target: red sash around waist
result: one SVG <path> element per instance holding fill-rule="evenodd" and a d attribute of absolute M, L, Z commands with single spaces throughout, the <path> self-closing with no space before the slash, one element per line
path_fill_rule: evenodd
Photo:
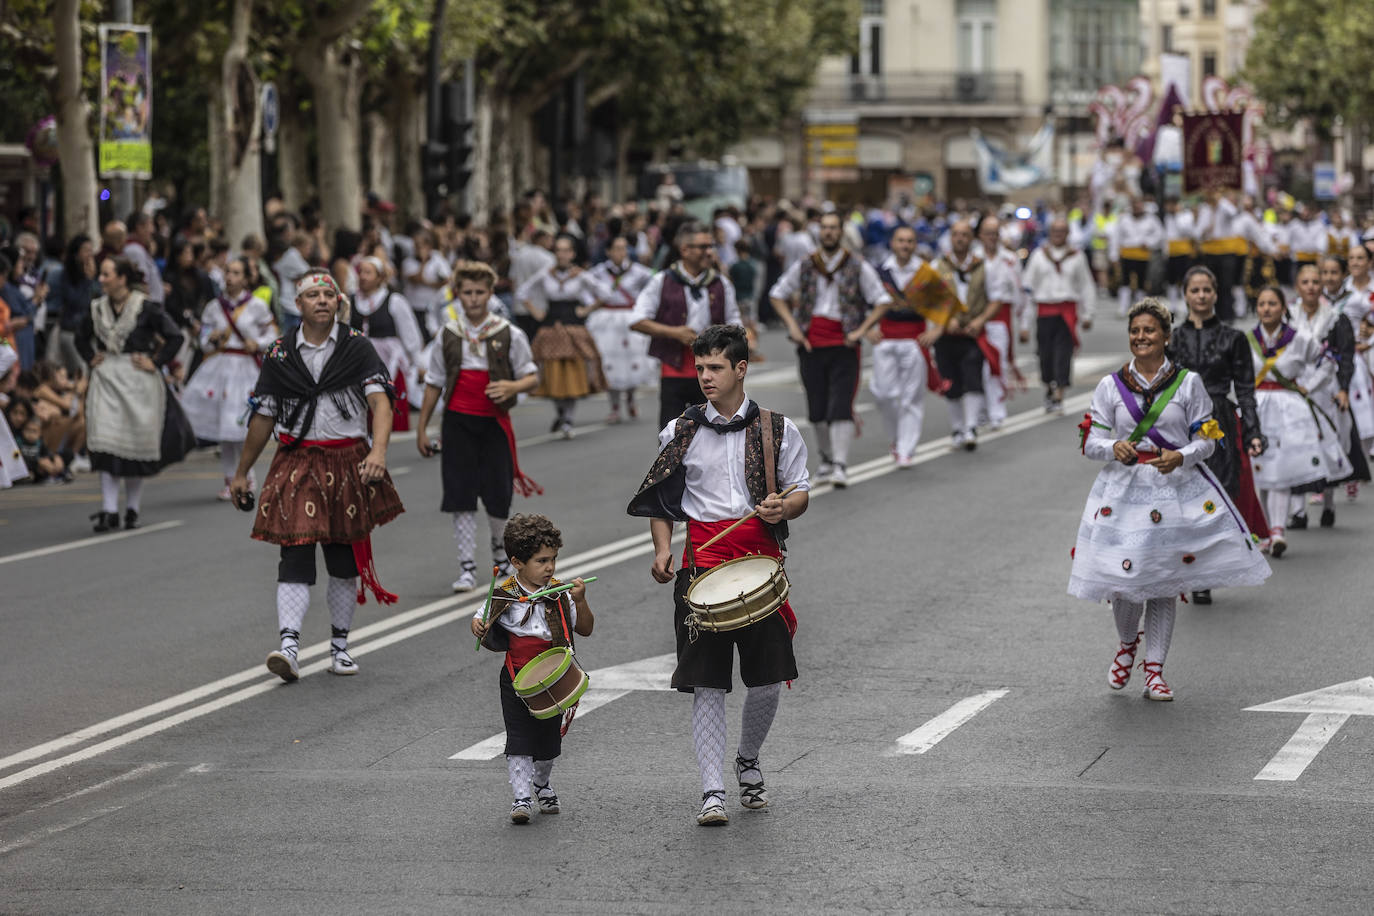
<path fill-rule="evenodd" d="M 1256 385 L 1256 390 L 1289 390 L 1277 382 L 1265 379 Z"/>
<path fill-rule="evenodd" d="M 509 634 L 509 642 L 506 657 L 507 668 L 513 678 L 518 671 L 536 656 L 553 647 L 553 641 L 532 636 Z"/>
<path fill-rule="evenodd" d="M 447 410 L 470 415 L 493 417 L 497 416 L 498 410 L 495 403 L 486 395 L 485 391 L 490 382 L 490 375 L 488 371 L 478 370 L 461 370 L 458 374 L 453 391 L 446 406 Z"/>
<path fill-rule="evenodd" d="M 1074 343 L 1074 350 L 1078 349 L 1080 345 L 1077 328 L 1078 322 L 1078 305 L 1076 301 L 1041 302 L 1037 303 L 1037 317 L 1061 317 L 1067 325 Z"/>
<path fill-rule="evenodd" d="M 337 449 L 346 448 L 358 444 L 365 444 L 366 440 L 361 438 L 321 439 L 312 439 L 298 440 L 294 437 L 284 434 L 279 436 L 279 440 L 283 445 L 303 447 L 313 447 Z"/>
<path fill-rule="evenodd" d="M 807 339 L 813 348 L 846 346 L 845 333 L 841 322 L 820 316 L 813 316 L 807 330 Z"/>
<path fill-rule="evenodd" d="M 660 361 L 661 376 L 667 378 L 696 378 L 695 357 L 690 344 L 682 344 L 683 355 L 680 367 L 674 367 L 665 361 Z"/>
<path fill-rule="evenodd" d="M 713 522 L 688 521 L 688 536 L 697 569 L 707 569 L 732 559 L 750 554 L 771 556 L 780 558 L 782 553 L 778 543 L 761 520 L 756 517 L 746 522 L 704 552 L 700 546 L 734 523 L 733 519 Z M 788 600 L 778 610 L 786 624 L 790 634 L 796 634 L 797 620 Z M 682 568 L 689 568 L 688 552 L 685 548 L 682 560 Z"/>
<path fill-rule="evenodd" d="M 880 333 L 884 339 L 917 339 L 926 329 L 927 325 L 923 317 L 912 320 L 891 319 L 884 317 L 879 320 Z"/>

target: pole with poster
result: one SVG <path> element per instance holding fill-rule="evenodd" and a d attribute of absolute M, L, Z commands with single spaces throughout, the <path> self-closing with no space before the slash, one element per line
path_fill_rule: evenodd
<path fill-rule="evenodd" d="M 137 25 L 104 23 L 99 26 L 100 64 L 100 91 L 99 172 L 102 177 L 148 179 L 152 178 L 152 95 L 150 57 L 150 27 Z"/>

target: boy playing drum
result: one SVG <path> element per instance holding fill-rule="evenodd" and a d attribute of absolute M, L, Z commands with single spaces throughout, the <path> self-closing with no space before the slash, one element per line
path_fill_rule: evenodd
<path fill-rule="evenodd" d="M 485 609 L 477 613 L 471 623 L 472 632 L 491 650 L 506 653 L 499 679 L 501 704 L 506 730 L 505 752 L 514 799 L 509 817 L 514 824 L 528 823 L 535 801 L 542 814 L 558 814 L 561 807 L 549 781 L 554 760 L 561 753 L 562 716 L 537 720 L 516 693 L 512 682 L 520 669 L 538 655 L 554 647 L 573 648 L 573 635 L 590 636 L 595 618 L 585 598 L 585 584 L 581 578 L 573 580 L 571 590 L 530 602 L 522 598 L 561 584 L 552 577 L 561 545 L 561 533 L 546 516 L 519 514 L 508 520 L 504 532 L 504 547 L 515 573 L 493 589 L 489 621 Z"/>

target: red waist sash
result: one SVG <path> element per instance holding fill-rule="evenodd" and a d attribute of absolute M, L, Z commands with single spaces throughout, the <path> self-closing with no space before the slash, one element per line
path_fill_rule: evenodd
<path fill-rule="evenodd" d="M 688 521 L 688 535 L 691 553 L 695 555 L 695 567 L 700 570 L 712 568 L 726 561 L 750 554 L 782 558 L 782 552 L 776 540 L 761 520 L 756 517 L 746 522 L 705 551 L 700 550 L 702 545 L 737 521 L 733 519 L 713 522 Z M 788 601 L 781 606 L 778 613 L 783 617 L 790 634 L 794 635 L 797 627 L 797 619 Z M 688 550 L 684 549 L 682 568 L 689 568 L 690 564 Z"/>
<path fill-rule="evenodd" d="M 1076 301 L 1070 301 L 1046 302 L 1037 302 L 1037 316 L 1042 317 L 1059 317 L 1064 320 L 1068 327 L 1076 350 L 1080 347 L 1077 327 L 1078 321 L 1078 305 Z"/>
<path fill-rule="evenodd" d="M 846 346 L 845 333 L 841 322 L 820 316 L 813 316 L 807 329 L 807 339 L 813 348 Z"/>
<path fill-rule="evenodd" d="M 884 339 L 917 339 L 926 329 L 926 323 L 924 319 L 908 320 L 892 319 L 884 317 L 879 320 L 880 333 Z"/>
<path fill-rule="evenodd" d="M 541 653 L 553 647 L 553 641 L 532 636 L 509 634 L 509 642 L 506 657 L 506 667 L 512 678 L 524 666 L 535 657 Z"/>
<path fill-rule="evenodd" d="M 356 444 L 365 444 L 366 440 L 362 438 L 314 439 L 299 440 L 289 435 L 283 434 L 278 437 L 281 443 L 288 446 L 330 448 L 335 449 L 346 448 Z"/>
<path fill-rule="evenodd" d="M 660 361 L 661 376 L 667 378 L 696 378 L 695 357 L 692 351 L 692 346 L 688 344 L 682 344 L 683 356 L 680 367 L 674 367 L 665 361 Z"/>
<path fill-rule="evenodd" d="M 498 415 L 498 410 L 494 402 L 486 395 L 485 391 L 490 382 L 490 373 L 482 370 L 461 370 L 458 374 L 451 396 L 446 406 L 448 410 L 470 415 L 494 417 Z"/>
<path fill-rule="evenodd" d="M 1289 390 L 1280 384 L 1274 381 L 1266 379 L 1256 385 L 1256 390 Z"/>

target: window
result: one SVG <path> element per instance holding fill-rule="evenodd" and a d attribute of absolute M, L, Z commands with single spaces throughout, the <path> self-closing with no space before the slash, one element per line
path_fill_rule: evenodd
<path fill-rule="evenodd" d="M 1217 14 L 1217 5 L 1216 0 L 1201 0 L 1201 16 L 1204 18 L 1215 18 Z"/>
<path fill-rule="evenodd" d="M 861 14 L 866 17 L 882 17 L 884 14 L 884 0 L 863 0 L 861 10 Z"/>
<path fill-rule="evenodd" d="M 881 12 L 883 3 L 879 0 L 875 3 L 867 0 L 864 4 L 865 14 L 860 18 L 859 53 L 850 57 L 850 74 L 855 75 L 877 75 L 882 73 L 882 50 L 884 22 Z M 878 14 L 870 14 L 867 10 L 876 7 Z"/>
<path fill-rule="evenodd" d="M 1170 24 L 1161 25 L 1161 38 L 1160 49 L 1162 53 L 1172 53 L 1174 49 L 1173 45 L 1174 27 Z"/>
<path fill-rule="evenodd" d="M 1211 51 L 1207 51 L 1202 53 L 1201 66 L 1201 75 L 1204 79 L 1210 76 L 1215 76 L 1217 72 L 1217 56 L 1215 52 Z"/>
<path fill-rule="evenodd" d="M 956 33 L 957 39 L 958 69 L 965 72 L 989 71 L 994 61 L 997 12 L 997 0 L 958 0 Z"/>

